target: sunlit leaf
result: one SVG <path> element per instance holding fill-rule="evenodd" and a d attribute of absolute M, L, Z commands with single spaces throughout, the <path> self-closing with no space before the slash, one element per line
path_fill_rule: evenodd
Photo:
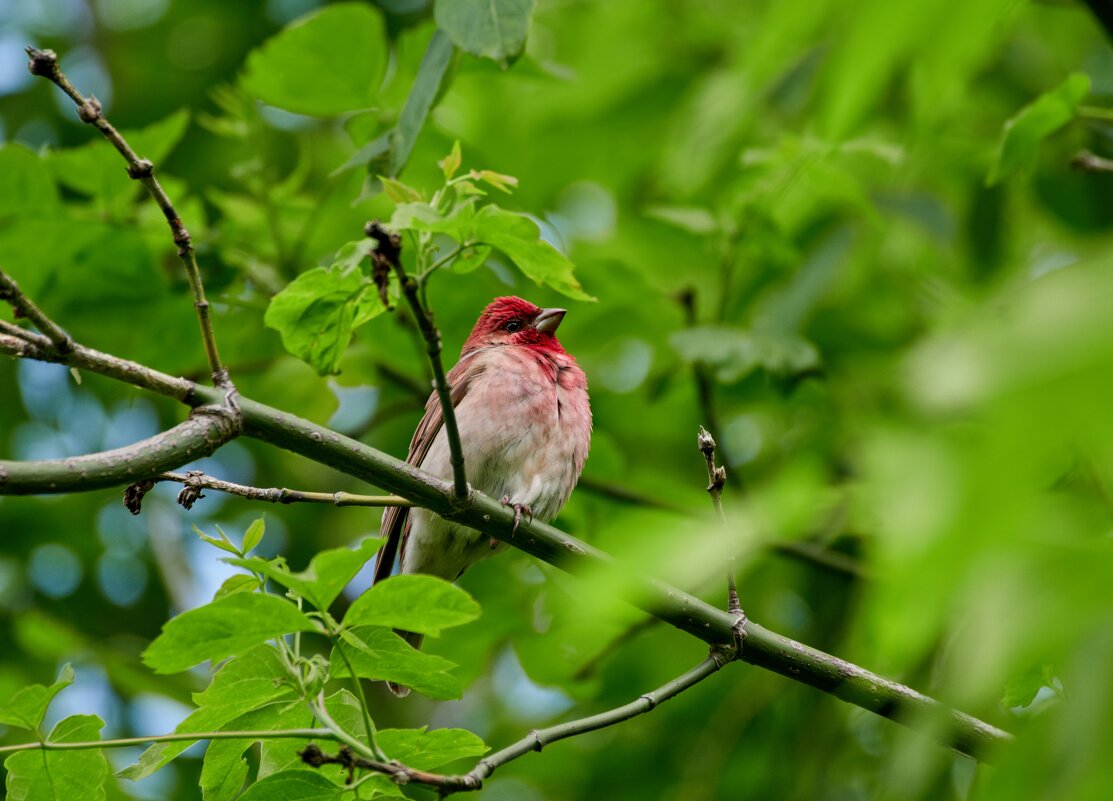
<path fill-rule="evenodd" d="M 36 684 L 26 687 L 16 693 L 0 707 L 0 724 L 35 731 L 42 721 L 50 702 L 59 692 L 74 682 L 74 671 L 68 663 L 61 668 L 57 680 L 48 687 Z"/>
<path fill-rule="evenodd" d="M 437 577 L 419 574 L 402 574 L 378 582 L 353 602 L 344 619 L 344 625 L 348 628 L 361 625 L 385 626 L 438 637 L 442 630 L 467 623 L 480 617 L 480 606 L 462 589 Z"/>
<path fill-rule="evenodd" d="M 389 629 L 377 627 L 358 627 L 343 634 L 340 645 L 346 659 L 334 650 L 330 659 L 331 675 L 338 678 L 350 675 L 348 662 L 357 676 L 378 681 L 391 681 L 403 685 L 434 699 L 460 698 L 462 691 L 461 681 L 453 672 L 455 665 L 446 659 L 417 650 Z"/>
<path fill-rule="evenodd" d="M 104 784 L 108 774 L 108 765 L 102 750 L 91 749 L 30 751 L 18 752 L 8 757 L 4 764 L 8 772 L 6 783 L 7 798 L 13 801 L 102 801 L 106 796 Z M 105 721 L 95 715 L 74 715 L 61 720 L 48 735 L 47 740 L 54 743 L 98 741 Z"/>

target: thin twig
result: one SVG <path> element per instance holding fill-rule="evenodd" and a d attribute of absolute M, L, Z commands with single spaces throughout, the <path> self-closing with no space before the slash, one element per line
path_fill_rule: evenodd
<path fill-rule="evenodd" d="M 39 331 L 49 339 L 53 346 L 63 353 L 73 349 L 74 342 L 67 332 L 55 323 L 28 298 L 20 291 L 15 281 L 0 269 L 0 300 L 11 305 L 17 317 L 23 317 L 31 321 Z"/>
<path fill-rule="evenodd" d="M 196 732 L 187 732 L 104 740 L 72 742 L 35 742 L 4 746 L 0 746 L 0 754 L 37 750 L 52 751 L 105 749 L 131 747 L 148 743 L 241 739 L 259 740 L 268 739 L 320 739 L 336 741 L 337 737 L 330 729 L 308 728 L 300 729 Z"/>
<path fill-rule="evenodd" d="M 726 480 L 726 471 L 724 467 L 716 466 L 715 461 L 716 442 L 712 436 L 704 427 L 700 426 L 697 440 L 699 449 L 705 459 L 709 483 L 707 490 L 720 522 L 725 530 L 727 521 L 720 497 Z M 736 586 L 736 559 L 732 551 L 728 557 L 727 581 L 728 585 L 728 602 L 727 609 L 729 613 L 743 616 L 742 620 L 744 624 L 744 614 L 741 607 Z"/>
<path fill-rule="evenodd" d="M 16 338 L 33 345 L 37 345 L 45 347 L 49 347 L 52 344 L 46 338 L 41 335 L 4 320 L 0 319 L 0 335 L 5 335 Z"/>
<path fill-rule="evenodd" d="M 733 653 L 712 648 L 712 653 L 692 669 L 655 690 L 644 694 L 632 702 L 605 712 L 534 731 L 522 739 L 482 760 L 463 778 L 474 780 L 476 790 L 486 778 L 498 768 L 532 751 L 541 751 L 544 746 L 557 741 L 614 725 L 650 711 L 662 703 L 676 696 L 712 675 L 733 658 Z"/>
<path fill-rule="evenodd" d="M 1113 172 L 1113 160 L 1101 157 L 1089 151 L 1081 151 L 1072 158 L 1071 165 L 1076 168 L 1084 171 L 1093 172 L 1106 173 Z"/>
<path fill-rule="evenodd" d="M 468 487 L 465 473 L 463 452 L 451 397 L 451 388 L 448 384 L 441 356 L 442 350 L 441 336 L 433 322 L 432 312 L 422 306 L 418 293 L 419 288 L 417 282 L 406 274 L 400 258 L 401 239 L 398 235 L 387 231 L 377 220 L 367 224 L 365 233 L 379 244 L 372 255 L 381 270 L 389 267 L 397 275 L 401 289 L 410 306 L 426 344 L 426 348 L 434 379 L 434 387 L 440 403 L 442 414 L 442 422 L 449 448 L 453 475 L 454 494 L 459 501 L 468 498 Z"/>
<path fill-rule="evenodd" d="M 32 74 L 52 81 L 76 104 L 78 117 L 84 122 L 97 128 L 125 159 L 129 177 L 142 183 L 166 217 L 178 255 L 185 268 L 200 326 L 202 338 L 214 385 L 230 391 L 233 387 L 230 378 L 220 359 L 210 316 L 210 312 L 190 235 L 161 184 L 154 175 L 154 166 L 152 162 L 139 156 L 104 116 L 99 101 L 93 96 L 86 98 L 69 80 L 59 67 L 57 55 L 51 50 L 39 50 L 27 46 L 26 51 L 30 59 L 28 67 Z"/>
<path fill-rule="evenodd" d="M 330 493 L 301 491 L 284 488 L 259 488 L 230 482 L 205 475 L 202 471 L 189 471 L 185 473 L 164 472 L 152 478 L 129 485 L 125 491 L 125 505 L 135 514 L 139 514 L 143 497 L 158 482 L 174 482 L 182 484 L 183 488 L 176 501 L 185 508 L 190 509 L 197 500 L 204 497 L 201 491 L 208 489 L 236 495 L 252 500 L 283 504 L 300 503 L 317 503 L 337 506 L 384 507 L 397 506 L 412 507 L 413 503 L 398 495 L 373 496 L 361 495 L 340 491 Z"/>

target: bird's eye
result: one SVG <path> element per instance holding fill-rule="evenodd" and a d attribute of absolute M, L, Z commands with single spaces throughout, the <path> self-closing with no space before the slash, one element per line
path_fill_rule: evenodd
<path fill-rule="evenodd" d="M 508 332 L 513 333 L 518 331 L 522 328 L 522 324 L 521 320 L 516 319 L 512 319 L 504 325 L 504 329 Z"/>

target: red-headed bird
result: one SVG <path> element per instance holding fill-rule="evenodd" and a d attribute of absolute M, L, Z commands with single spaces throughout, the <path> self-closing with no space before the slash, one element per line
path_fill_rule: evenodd
<path fill-rule="evenodd" d="M 554 335 L 566 313 L 564 309 L 543 309 L 518 297 L 501 297 L 490 303 L 480 316 L 463 347 L 459 361 L 447 375 L 460 436 L 467 478 L 472 487 L 513 507 L 517 516 L 524 513 L 545 522 L 554 518 L 567 501 L 579 477 L 589 449 L 592 421 L 585 375 Z M 449 522 L 425 509 L 392 507 L 383 516 L 382 533 L 386 540 L 377 560 L 374 581 L 391 576 L 396 554 L 400 554 L 400 573 L 425 573 L 453 581 L 475 563 L 507 547 L 470 528 Z M 435 391 L 428 399 L 425 413 L 411 441 L 407 462 L 445 480 L 452 480 L 449 446 L 443 429 L 441 407 Z M 406 640 L 420 648 L 421 636 L 405 632 Z M 409 694 L 406 687 L 388 684 L 395 695 Z"/>

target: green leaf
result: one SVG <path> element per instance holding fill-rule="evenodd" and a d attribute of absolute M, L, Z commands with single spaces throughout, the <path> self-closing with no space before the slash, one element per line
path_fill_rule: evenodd
<path fill-rule="evenodd" d="M 319 610 L 325 611 L 370 558 L 377 552 L 382 543 L 381 539 L 370 538 L 363 540 L 355 550 L 344 547 L 323 551 L 314 556 L 306 570 L 297 573 L 291 572 L 280 560 L 266 560 L 258 558 L 244 559 L 227 559 L 229 563 L 259 572 L 309 601 Z"/>
<path fill-rule="evenodd" d="M 349 609 L 344 619 L 344 626 L 370 625 L 390 627 L 437 637 L 443 629 L 465 624 L 479 617 L 480 605 L 464 590 L 438 577 L 418 574 L 403 574 L 391 577 L 374 585 L 356 600 Z"/>
<path fill-rule="evenodd" d="M 0 218 L 10 215 L 45 216 L 54 213 L 59 207 L 58 193 L 48 168 L 34 152 L 19 144 L 7 143 L 0 147 Z"/>
<path fill-rule="evenodd" d="M 195 524 L 192 529 L 197 536 L 207 543 L 223 551 L 237 555 L 241 555 L 241 550 L 232 542 L 217 524 L 216 528 L 220 537 L 218 538 L 207 535 L 198 527 Z"/>
<path fill-rule="evenodd" d="M 987 185 L 995 185 L 1034 165 L 1041 142 L 1074 118 L 1078 104 L 1089 93 L 1091 84 L 1089 77 L 1081 73 L 1074 73 L 1056 88 L 1041 95 L 1006 122 L 998 151 L 991 165 L 987 179 Z"/>
<path fill-rule="evenodd" d="M 331 801 L 339 799 L 348 789 L 336 784 L 316 770 L 297 769 L 273 774 L 255 783 L 240 797 L 240 801 Z"/>
<path fill-rule="evenodd" d="M 406 165 L 418 136 L 423 128 L 429 113 L 440 95 L 454 52 L 452 41 L 442 30 L 436 30 L 432 36 L 407 99 L 395 127 L 390 133 L 391 152 L 390 175 L 397 176 Z"/>
<path fill-rule="evenodd" d="M 414 202 L 421 203 L 423 199 L 420 192 L 414 188 L 394 179 L 379 175 L 379 179 L 382 183 L 384 192 L 390 200 L 396 203 L 401 203 Z"/>
<path fill-rule="evenodd" d="M 742 330 L 725 326 L 699 326 L 674 332 L 668 341 L 686 362 L 708 364 L 716 369 L 716 380 L 725 383 L 736 382 L 759 367 L 775 374 L 794 374 L 813 369 L 820 364 L 819 353 L 811 343 L 796 335 Z"/>
<path fill-rule="evenodd" d="M 708 235 L 718 230 L 719 225 L 714 215 L 708 209 L 697 206 L 665 205 L 659 204 L 645 208 L 645 215 L 690 233 L 702 236 Z"/>
<path fill-rule="evenodd" d="M 63 689 L 71 685 L 74 680 L 74 671 L 68 662 L 60 670 L 57 680 L 48 687 L 36 684 L 23 688 L 12 696 L 10 700 L 0 708 L 0 724 L 34 731 L 38 728 L 52 699 Z"/>
<path fill-rule="evenodd" d="M 1050 665 L 1043 665 L 1034 667 L 1009 679 L 1006 683 L 1002 704 L 1007 708 L 1027 707 L 1031 704 L 1040 690 L 1045 686 L 1052 687 L 1054 682 L 1054 668 Z"/>
<path fill-rule="evenodd" d="M 450 153 L 437 163 L 441 167 L 446 181 L 452 179 L 462 163 L 462 155 L 460 141 L 456 140 Z"/>
<path fill-rule="evenodd" d="M 102 751 L 97 748 L 61 751 L 27 751 L 14 753 L 4 762 L 8 772 L 6 787 L 8 801 L 102 801 L 105 797 L 104 783 L 108 773 L 108 765 Z M 50 743 L 99 741 L 104 721 L 96 715 L 76 715 L 64 719 L 57 724 L 47 738 Z"/>
<path fill-rule="evenodd" d="M 524 49 L 534 8 L 534 0 L 435 0 L 434 13 L 437 26 L 444 31 L 458 47 L 474 55 L 491 59 L 503 65 L 520 55 Z"/>
<path fill-rule="evenodd" d="M 339 372 L 339 364 L 355 328 L 373 318 L 385 310 L 375 289 L 357 268 L 334 266 L 328 268 L 318 267 L 302 273 L 271 300 L 264 318 L 265 325 L 279 331 L 285 348 L 291 353 L 307 362 L 321 375 Z"/>
<path fill-rule="evenodd" d="M 230 577 L 223 582 L 214 595 L 213 600 L 216 600 L 225 596 L 240 592 L 251 592 L 260 589 L 260 583 L 254 576 L 245 574 L 237 574 Z"/>
<path fill-rule="evenodd" d="M 256 593 L 235 593 L 179 615 L 164 625 L 162 632 L 143 654 L 143 661 L 158 673 L 172 673 L 182 671 L 207 660 L 215 662 L 258 645 L 268 640 L 293 632 L 316 631 L 318 627 L 291 603 L 275 596 Z"/>
<path fill-rule="evenodd" d="M 473 271 L 482 265 L 490 255 L 491 249 L 488 245 L 479 245 L 467 249 L 451 263 L 451 269 L 458 274 L 465 274 Z"/>
<path fill-rule="evenodd" d="M 214 676 L 208 688 L 192 697 L 198 708 L 177 725 L 176 732 L 197 732 L 223 729 L 229 722 L 247 711 L 275 701 L 283 700 L 287 703 L 296 699 L 293 688 L 284 683 L 289 677 L 277 648 L 265 644 L 227 662 Z M 138 762 L 121 771 L 119 775 L 124 778 L 139 780 L 156 772 L 190 747 L 194 741 L 153 744 L 143 753 Z"/>
<path fill-rule="evenodd" d="M 370 5 L 344 2 L 309 14 L 293 22 L 249 55 L 241 84 L 246 91 L 267 103 L 293 112 L 317 116 L 328 116 L 373 106 L 386 69 L 387 47 L 382 17 L 379 11 Z"/>
<path fill-rule="evenodd" d="M 463 688 L 460 679 L 453 674 L 456 665 L 445 659 L 416 650 L 391 630 L 378 627 L 360 627 L 343 633 L 340 648 L 351 663 L 352 669 L 357 676 L 377 681 L 390 681 L 405 685 L 433 699 L 441 700 L 461 697 Z M 334 679 L 351 675 L 346 662 L 334 649 L 330 662 L 330 674 Z"/>
<path fill-rule="evenodd" d="M 469 238 L 475 218 L 474 207 L 470 203 L 457 207 L 450 215 L 444 215 L 426 203 L 398 203 L 388 226 L 395 230 L 413 230 L 447 234 L 462 242 Z"/>
<path fill-rule="evenodd" d="M 595 300 L 592 296 L 586 294 L 573 274 L 573 264 L 566 256 L 540 237 L 540 231 L 536 223 L 527 216 L 504 210 L 494 205 L 484 206 L 474 217 L 474 239 L 493 246 L 510 258 L 525 275 L 539 285 L 547 285 L 564 295 L 579 300 Z"/>
<path fill-rule="evenodd" d="M 251 523 L 244 535 L 241 548 L 243 554 L 248 554 L 262 541 L 265 531 L 265 521 L 262 516 Z"/>
<path fill-rule="evenodd" d="M 517 177 L 500 173 L 490 170 L 485 169 L 470 172 L 471 177 L 484 182 L 508 194 L 519 184 Z"/>
<path fill-rule="evenodd" d="M 112 145 L 98 136 L 80 147 L 46 152 L 46 161 L 59 182 L 79 192 L 105 201 L 124 200 L 130 203 L 137 191 L 136 182 L 128 176 L 126 163 Z M 184 135 L 188 127 L 190 118 L 188 110 L 182 109 L 142 129 L 121 132 L 137 155 L 152 162 L 157 171 Z"/>
<path fill-rule="evenodd" d="M 423 729 L 380 729 L 377 735 L 378 743 L 393 759 L 420 770 L 433 770 L 458 759 L 481 756 L 489 750 L 481 738 L 470 731 L 462 729 L 436 729 L 429 731 Z"/>
<path fill-rule="evenodd" d="M 256 742 L 282 743 L 291 752 L 298 750 L 300 740 L 288 738 L 275 738 L 271 740 L 256 737 L 239 739 L 213 739 L 206 750 L 201 771 L 200 783 L 205 801 L 231 801 L 240 791 L 247 776 L 248 765 L 243 756 L 244 752 Z M 291 703 L 282 701 L 267 704 L 238 716 L 224 724 L 221 729 L 231 731 L 274 731 L 306 727 L 312 724 L 313 716 L 303 703 Z"/>

